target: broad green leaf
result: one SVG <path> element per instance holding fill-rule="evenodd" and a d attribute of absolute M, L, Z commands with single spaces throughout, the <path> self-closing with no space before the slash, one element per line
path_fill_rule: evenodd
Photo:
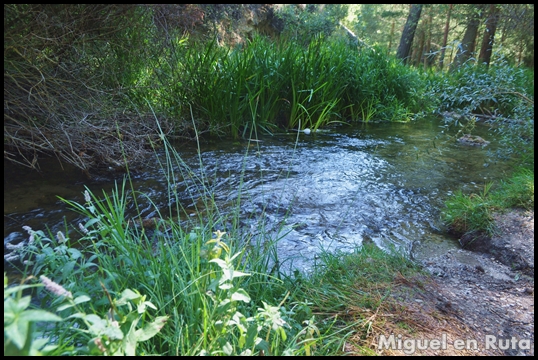
<path fill-rule="evenodd" d="M 71 256 L 73 259 L 77 259 L 81 257 L 82 256 L 81 252 L 77 249 L 73 248 L 69 248 L 67 251 Z"/>
<path fill-rule="evenodd" d="M 261 340 L 257 336 L 258 334 L 260 329 L 256 323 L 251 323 L 247 330 L 246 337 L 246 347 L 251 348 L 255 345 Z"/>
<path fill-rule="evenodd" d="M 91 219 L 86 223 L 85 228 L 88 229 L 94 224 L 100 221 L 100 219 L 98 218 L 93 218 L 95 219 Z M 92 207 L 93 209 L 93 206 Z"/>
<path fill-rule="evenodd" d="M 228 264 L 223 260 L 219 258 L 214 258 L 216 259 L 212 259 L 208 262 L 212 262 L 215 263 L 225 271 L 230 268 L 229 267 Z"/>
<path fill-rule="evenodd" d="M 4 320 L 6 323 L 6 314 L 10 314 L 8 315 L 15 317 L 19 314 L 23 312 L 30 304 L 31 299 L 30 296 L 26 296 L 17 301 L 10 297 L 4 300 L 4 316 L 5 320 Z"/>
<path fill-rule="evenodd" d="M 81 295 L 74 299 L 74 303 L 77 304 L 79 304 L 90 301 L 92 299 L 89 296 L 85 295 Z"/>
<path fill-rule="evenodd" d="M 124 340 L 124 345 L 125 355 L 130 356 L 136 356 L 137 336 L 135 329 L 136 325 L 139 321 L 134 321 L 131 325 L 130 329 Z"/>
<path fill-rule="evenodd" d="M 30 324 L 28 321 L 16 321 L 8 326 L 4 326 L 4 336 L 11 340 L 18 349 L 23 349 L 26 342 Z"/>
<path fill-rule="evenodd" d="M 238 289 L 237 291 L 233 293 L 231 298 L 233 302 L 234 301 L 242 301 L 246 303 L 249 303 L 251 299 L 247 292 L 246 291 L 242 289 Z"/>
<path fill-rule="evenodd" d="M 85 269 L 86 268 L 94 267 L 98 267 L 98 265 L 92 262 L 88 262 L 86 263 L 81 267 Z"/>
<path fill-rule="evenodd" d="M 62 318 L 54 314 L 44 310 L 27 310 L 22 313 L 19 318 L 19 321 L 25 321 L 34 322 L 39 321 L 58 322 L 63 320 Z"/>
<path fill-rule="evenodd" d="M 68 303 L 66 303 L 62 305 L 58 306 L 57 311 L 61 311 L 71 308 L 75 306 L 76 305 L 70 302 Z"/>
<path fill-rule="evenodd" d="M 32 285 L 19 285 L 9 288 L 4 287 L 4 299 L 6 299 L 6 297 L 12 294 L 21 290 L 28 289 L 26 288 L 40 287 L 45 286 L 42 284 L 36 284 Z"/>
<path fill-rule="evenodd" d="M 147 301 L 143 302 L 147 305 L 146 306 L 151 308 L 155 310 L 157 310 L 157 307 L 151 302 Z"/>
<path fill-rule="evenodd" d="M 86 315 L 81 313 L 76 313 L 74 314 L 73 314 L 67 317 L 67 319 L 77 318 L 82 319 L 86 318 Z"/>
<path fill-rule="evenodd" d="M 218 305 L 218 309 L 219 308 L 227 307 L 231 302 L 230 299 L 226 299 L 222 300 Z"/>
<path fill-rule="evenodd" d="M 93 324 L 98 324 L 106 321 L 102 319 L 102 318 L 95 314 L 89 314 L 83 317 L 89 322 Z"/>
<path fill-rule="evenodd" d="M 145 341 L 151 338 L 157 334 L 162 328 L 165 324 L 169 317 L 167 316 L 160 316 L 155 319 L 152 323 L 146 324 L 143 328 L 136 331 L 137 338 L 139 342 Z"/>
<path fill-rule="evenodd" d="M 113 324 L 108 324 L 110 325 L 106 327 L 102 333 L 102 335 L 105 335 L 109 337 L 109 339 L 114 340 L 122 340 L 124 337 L 124 335 L 120 328 L 112 325 Z"/>
<path fill-rule="evenodd" d="M 137 304 L 137 313 L 139 314 L 143 314 L 146 310 L 146 302 L 139 302 L 141 303 Z"/>
<path fill-rule="evenodd" d="M 244 346 L 246 342 L 246 334 L 241 334 L 238 340 L 238 345 L 241 350 Z"/>
<path fill-rule="evenodd" d="M 17 305 L 13 298 L 7 298 L 4 302 L 4 323 L 5 325 L 9 324 L 15 319 L 16 315 L 21 312 L 17 309 Z"/>
<path fill-rule="evenodd" d="M 63 266 L 61 270 L 60 270 L 64 279 L 68 276 L 71 275 L 76 264 L 74 261 L 69 261 L 71 262 L 68 262 Z"/>
<path fill-rule="evenodd" d="M 31 344 L 31 346 L 29 350 L 29 356 L 40 356 L 45 355 L 59 346 L 55 345 L 45 347 L 45 345 L 49 342 L 49 338 L 41 338 L 39 339 L 34 339 Z"/>
<path fill-rule="evenodd" d="M 116 301 L 116 305 L 120 306 L 123 305 L 127 304 L 128 300 L 134 300 L 138 299 L 142 297 L 142 295 L 138 294 L 133 291 L 129 289 L 125 289 L 121 294 L 121 298 Z"/>
<path fill-rule="evenodd" d="M 233 353 L 233 349 L 232 345 L 228 342 L 227 342 L 223 345 L 222 349 L 223 351 L 226 355 L 231 356 Z"/>
<path fill-rule="evenodd" d="M 283 341 L 286 341 L 287 339 L 287 335 L 284 328 L 283 327 L 279 327 L 278 330 L 280 332 L 280 336 L 281 336 Z"/>
<path fill-rule="evenodd" d="M 266 341 L 262 339 L 258 338 L 257 339 L 256 346 L 255 348 L 259 350 L 264 350 L 268 355 L 270 352 L 270 344 Z"/>
<path fill-rule="evenodd" d="M 232 276 L 232 278 L 235 278 L 245 276 L 249 276 L 252 274 L 246 273 L 245 273 L 238 271 L 233 271 Z"/>

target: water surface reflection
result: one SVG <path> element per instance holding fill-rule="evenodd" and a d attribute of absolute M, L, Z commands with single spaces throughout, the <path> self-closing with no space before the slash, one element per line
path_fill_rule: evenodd
<path fill-rule="evenodd" d="M 280 134 L 260 137 L 254 143 L 224 141 L 202 144 L 200 156 L 195 149 L 179 148 L 182 164 L 175 164 L 174 175 L 178 187 L 169 189 L 165 173 L 158 161 L 150 160 L 143 172 L 133 173 L 134 187 L 164 209 L 169 202 L 169 195 L 174 190 L 185 207 L 195 213 L 197 201 L 204 196 L 212 196 L 221 212 L 238 212 L 245 237 L 253 241 L 277 239 L 280 259 L 290 258 L 286 266 L 308 269 L 321 249 L 350 251 L 365 241 L 371 241 L 383 248 L 393 247 L 407 254 L 422 256 L 457 246 L 456 241 L 447 235 L 439 219 L 440 209 L 448 195 L 461 187 L 465 191 L 480 191 L 486 181 L 498 179 L 509 169 L 508 164 L 493 157 L 490 153 L 499 145 L 483 125 L 473 132 L 490 140 L 491 144 L 485 148 L 463 146 L 443 132 L 438 120 L 405 124 L 373 124 L 342 127 L 310 134 Z M 111 190 L 113 179 L 88 181 L 78 170 L 70 169 L 62 171 L 53 163 L 40 174 L 22 171 L 4 163 L 4 241 L 18 241 L 25 237 L 21 229 L 22 225 L 29 225 L 35 229 L 45 229 L 45 224 L 55 231 L 65 228 L 66 223 L 74 225 L 82 219 L 69 212 L 56 196 L 83 202 L 82 193 L 85 184 L 98 193 Z M 155 209 L 142 203 L 142 217 L 155 216 Z"/>

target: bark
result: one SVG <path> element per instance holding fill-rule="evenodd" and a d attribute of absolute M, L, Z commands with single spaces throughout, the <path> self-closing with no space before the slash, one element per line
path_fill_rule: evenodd
<path fill-rule="evenodd" d="M 490 5 L 489 15 L 486 21 L 486 28 L 484 32 L 479 58 L 479 63 L 489 65 L 491 59 L 493 44 L 499 18 L 499 8 L 494 4 Z"/>
<path fill-rule="evenodd" d="M 444 65 L 444 60 L 446 49 L 448 38 L 449 31 L 449 27 L 452 9 L 453 8 L 453 4 L 449 4 L 449 7 L 446 20 L 443 39 L 443 43 L 442 43 L 440 56 L 439 63 L 439 69 L 442 70 Z"/>
<path fill-rule="evenodd" d="M 431 48 L 431 37 L 432 33 L 431 29 L 432 25 L 432 16 L 431 14 L 426 18 L 428 19 L 427 24 L 425 38 L 425 47 L 424 51 L 423 60 L 424 69 L 427 69 L 430 63 L 430 60 L 432 56 L 432 54 L 430 54 Z"/>
<path fill-rule="evenodd" d="M 413 40 L 418 23 L 420 19 L 420 15 L 422 10 L 423 4 L 412 4 L 410 10 L 409 15 L 404 28 L 399 46 L 397 52 L 397 57 L 403 60 L 404 64 L 407 64 L 409 60 L 409 56 Z"/>
<path fill-rule="evenodd" d="M 416 47 L 413 52 L 414 56 L 410 58 L 413 59 L 413 63 L 416 67 L 420 66 L 424 51 L 425 36 L 424 29 L 421 29 L 418 34 L 418 43 Z"/>
<path fill-rule="evenodd" d="M 480 12 L 482 6 L 478 5 L 477 11 L 473 11 L 470 16 L 469 22 L 468 24 L 461 43 L 458 48 L 455 58 L 451 66 L 451 71 L 463 65 L 474 55 L 476 43 L 476 37 L 478 32 L 478 28 L 480 24 Z"/>
<path fill-rule="evenodd" d="M 390 34 L 389 41 L 388 50 L 388 54 L 390 54 L 392 46 L 392 41 L 394 33 L 395 23 L 395 22 L 393 19 L 392 21 Z"/>

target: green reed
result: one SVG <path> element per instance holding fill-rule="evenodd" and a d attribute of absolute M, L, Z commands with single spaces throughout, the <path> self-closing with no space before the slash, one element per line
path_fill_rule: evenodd
<path fill-rule="evenodd" d="M 32 243 L 17 250 L 17 255 L 29 265 L 26 271 L 36 277 L 46 275 L 77 299 L 92 299 L 78 302 L 76 310 L 54 301 L 41 292 L 42 306 L 51 301 L 47 308 L 58 313 L 64 320 L 55 327 L 39 328 L 39 334 L 64 341 L 62 347 L 46 349 L 52 354 L 119 354 L 124 353 L 174 355 L 272 355 L 313 353 L 321 338 L 313 317 L 306 319 L 304 306 L 296 310 L 297 302 L 290 298 L 288 284 L 282 279 L 275 248 L 277 240 L 264 236 L 252 243 L 240 228 L 239 211 L 221 213 L 207 186 L 207 176 L 203 170 L 198 174 L 188 168 L 162 133 L 164 157 L 156 154 L 169 189 L 170 209 L 160 209 L 144 194 L 134 190 L 127 177 L 110 192 L 98 195 L 86 190 L 83 203 L 61 199 L 86 219 L 76 227 L 81 236 L 76 249 L 70 234 L 51 236 L 28 228 Z M 117 313 L 107 320 L 106 315 L 126 293 L 141 295 L 130 299 L 143 302 L 147 300 L 155 311 L 136 318 L 128 312 Z M 179 178 L 188 176 L 198 185 L 192 199 L 199 198 L 195 217 L 189 216 L 176 191 Z M 148 204 L 155 209 L 154 226 L 142 224 L 138 218 L 142 204 Z M 145 323 L 151 328 L 146 330 L 134 331 L 136 325 Z M 136 347 L 124 341 L 138 335 Z M 237 208 L 241 205 L 241 191 L 238 191 Z M 224 224 L 233 224 L 224 233 Z M 104 333 L 100 333 L 95 326 L 102 326 Z"/>
<path fill-rule="evenodd" d="M 182 110 L 180 118 L 190 118 L 191 110 L 198 130 L 201 134 L 207 131 L 218 136 L 246 137 L 252 127 L 267 133 L 273 133 L 277 128 L 296 129 L 301 122 L 301 128 L 319 129 L 335 122 L 358 121 L 408 121 L 410 115 L 419 110 L 417 105 L 419 89 L 421 85 L 420 78 L 415 71 L 402 65 L 374 49 L 357 50 L 341 40 L 329 42 L 321 37 L 316 38 L 306 47 L 294 42 L 271 41 L 261 36 L 256 36 L 244 45 L 229 49 L 217 45 L 216 40 L 197 45 L 182 41 L 164 62 L 166 77 L 161 76 L 166 82 L 158 95 L 167 99 L 164 103 L 180 103 Z M 155 73 L 164 73 L 155 69 Z"/>
<path fill-rule="evenodd" d="M 497 185 L 497 188 L 493 190 L 493 183 L 486 183 L 482 192 L 478 194 L 474 193 L 466 194 L 459 190 L 445 201 L 445 207 L 442 212 L 442 218 L 448 225 L 450 229 L 459 235 L 475 231 L 482 232 L 490 236 L 494 235 L 496 231 L 494 220 L 492 216 L 493 212 L 502 212 L 512 208 L 534 209 L 534 173 L 530 169 L 524 168 L 517 168 L 511 176 L 511 177 Z"/>

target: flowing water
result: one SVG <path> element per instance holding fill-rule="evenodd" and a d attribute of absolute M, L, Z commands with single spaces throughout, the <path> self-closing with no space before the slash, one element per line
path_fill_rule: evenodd
<path fill-rule="evenodd" d="M 184 163 L 175 169 L 176 190 L 184 207 L 194 215 L 199 209 L 201 196 L 210 193 L 221 213 L 238 213 L 241 225 L 249 239 L 261 238 L 276 240 L 279 257 L 289 267 L 307 270 L 321 251 L 350 251 L 370 240 L 382 248 L 394 248 L 410 256 L 421 257 L 443 252 L 458 246 L 456 239 L 449 236 L 440 219 L 440 212 L 447 197 L 459 189 L 480 193 L 486 182 L 503 178 L 510 165 L 491 154 L 500 146 L 485 126 L 478 126 L 472 133 L 492 141 L 486 148 L 464 146 L 454 141 L 454 132 L 445 133 L 440 120 L 431 120 L 408 123 L 363 124 L 350 127 L 340 127 L 310 134 L 294 133 L 258 137 L 257 141 L 220 141 L 202 144 L 200 154 L 193 148 L 178 147 L 178 153 Z M 35 230 L 50 228 L 54 232 L 74 227 L 82 219 L 68 209 L 56 196 L 82 203 L 85 184 L 97 194 L 110 190 L 115 180 L 121 182 L 122 175 L 118 174 L 116 179 L 95 179 L 90 181 L 76 169 L 61 169 L 56 161 L 43 162 L 41 174 L 4 163 L 4 250 L 6 242 L 16 243 L 28 238 L 21 226 L 28 225 Z M 132 172 L 134 187 L 159 206 L 167 206 L 170 189 L 164 172 L 157 159 L 149 159 L 143 172 Z M 155 209 L 141 200 L 142 218 L 155 216 Z M 203 185 L 195 180 L 202 178 Z"/>

